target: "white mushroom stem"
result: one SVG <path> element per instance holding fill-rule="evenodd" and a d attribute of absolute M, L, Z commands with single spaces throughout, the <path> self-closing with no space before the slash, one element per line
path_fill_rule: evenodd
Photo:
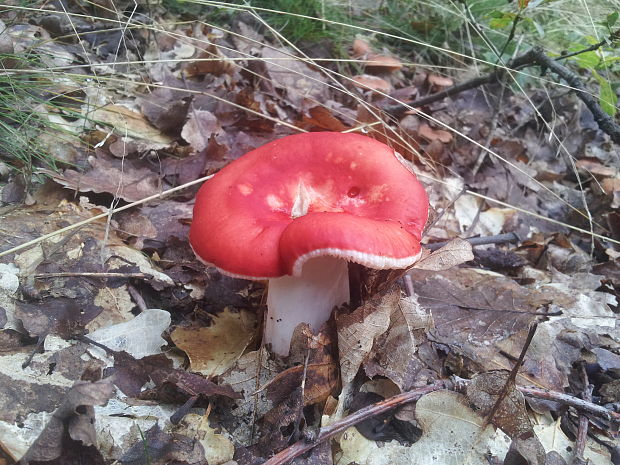
<path fill-rule="evenodd" d="M 300 277 L 288 276 L 270 279 L 268 284 L 267 313 L 264 337 L 265 344 L 271 344 L 272 351 L 283 356 L 288 355 L 293 331 L 301 323 L 307 323 L 315 334 L 329 318 L 334 307 L 349 301 L 348 261 L 328 256 L 309 259 L 304 265 Z"/>

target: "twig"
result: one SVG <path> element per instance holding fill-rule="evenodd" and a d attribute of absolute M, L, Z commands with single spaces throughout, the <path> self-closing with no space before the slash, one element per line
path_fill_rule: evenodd
<path fill-rule="evenodd" d="M 523 363 L 525 356 L 537 329 L 537 323 L 533 323 L 530 327 L 519 357 L 508 377 L 503 387 L 501 392 L 488 415 L 486 416 L 483 428 L 492 422 L 499 408 L 506 397 L 511 387 L 515 386 L 515 381 L 519 370 Z"/>
<path fill-rule="evenodd" d="M 505 233 L 496 235 L 488 236 L 465 238 L 464 240 L 468 241 L 472 246 L 479 245 L 495 244 L 508 243 L 517 243 L 521 240 L 515 233 L 511 232 L 512 233 Z M 444 241 L 427 244 L 423 247 L 431 251 L 435 251 L 449 243 L 449 241 Z"/>
<path fill-rule="evenodd" d="M 596 100 L 586 89 L 578 75 L 555 60 L 546 55 L 540 47 L 535 47 L 530 52 L 538 64 L 549 69 L 568 83 L 576 94 L 584 103 L 592 113 L 595 120 L 601 130 L 609 135 L 616 144 L 620 144 L 620 127 L 611 116 L 604 112 Z"/>
<path fill-rule="evenodd" d="M 393 396 L 375 404 L 370 405 L 357 411 L 341 420 L 321 429 L 315 442 L 310 443 L 302 440 L 295 443 L 278 453 L 262 464 L 264 465 L 281 465 L 285 464 L 331 438 L 360 422 L 373 416 L 378 415 L 399 406 L 416 401 L 425 394 L 443 389 L 449 389 L 452 384 L 448 381 L 440 381 L 428 386 Z"/>
<path fill-rule="evenodd" d="M 22 363 L 21 368 L 24 369 L 28 367 L 32 361 L 34 357 L 34 356 L 41 348 L 42 347 L 47 336 L 47 332 L 46 334 L 40 335 L 38 337 L 37 342 L 35 346 L 29 355 L 29 357 Z"/>
<path fill-rule="evenodd" d="M 136 278 L 149 279 L 153 277 L 152 275 L 143 273 L 128 273 L 106 272 L 58 272 L 56 273 L 40 273 L 33 276 L 36 279 L 45 279 L 63 277 L 79 277 L 102 278 Z"/>
<path fill-rule="evenodd" d="M 436 101 L 442 100 L 446 97 L 461 93 L 467 90 L 475 88 L 485 84 L 489 84 L 497 82 L 504 76 L 508 69 L 516 70 L 533 63 L 533 59 L 529 52 L 524 53 L 524 54 L 514 58 L 505 67 L 499 68 L 489 74 L 472 79 L 463 83 L 452 86 L 442 91 L 414 101 L 405 105 L 402 104 L 387 106 L 383 110 L 395 118 L 401 118 L 408 109 L 427 105 Z"/>
<path fill-rule="evenodd" d="M 513 20 L 511 29 L 509 33 L 508 37 L 499 53 L 497 62 L 496 63 L 497 65 L 500 61 L 502 56 L 505 52 L 508 46 L 512 41 L 515 35 L 517 26 L 521 19 L 522 8 L 520 9 L 516 15 Z"/>
<path fill-rule="evenodd" d="M 489 151 L 499 119 L 501 104 L 504 98 L 506 87 L 504 83 L 502 83 L 501 92 L 498 99 L 498 103 L 493 110 L 493 114 L 489 130 L 489 132 L 483 145 L 486 149 L 480 148 L 477 159 L 471 172 L 472 177 L 475 177 L 483 163 Z M 492 158 L 493 162 L 498 161 L 494 158 Z"/>
<path fill-rule="evenodd" d="M 144 299 L 140 293 L 134 286 L 128 284 L 127 288 L 130 295 L 134 301 L 139 310 L 142 312 L 146 311 L 148 308 L 144 300 Z"/>
<path fill-rule="evenodd" d="M 413 284 L 411 276 L 407 273 L 403 277 L 404 286 L 406 295 L 409 297 L 413 296 L 415 293 Z"/>
<path fill-rule="evenodd" d="M 573 407 L 580 411 L 586 412 L 603 419 L 611 422 L 620 424 L 620 413 L 612 411 L 604 407 L 568 394 L 532 387 L 517 386 L 517 389 L 527 396 L 556 402 Z"/>
<path fill-rule="evenodd" d="M 471 80 L 448 88 L 442 91 L 407 104 L 402 104 L 387 106 L 383 110 L 395 118 L 401 118 L 408 109 L 423 106 L 445 98 L 482 85 L 498 82 L 509 69 L 514 70 L 533 65 L 537 65 L 549 69 L 567 82 L 571 88 L 584 103 L 592 113 L 595 120 L 601 130 L 610 136 L 615 143 L 620 144 L 620 127 L 611 116 L 604 112 L 596 100 L 586 89 L 578 75 L 557 61 L 568 57 L 562 56 L 555 59 L 546 55 L 541 47 L 535 47 L 510 61 L 505 68 L 500 68 L 487 75 L 478 77 Z M 597 45 L 601 46 L 606 42 L 602 41 Z M 591 50 L 585 49 L 579 53 Z"/>
<path fill-rule="evenodd" d="M 584 49 L 569 53 L 562 54 L 561 56 L 556 58 L 556 60 L 563 60 L 567 58 L 579 55 L 588 52 L 597 50 L 608 42 L 609 38 L 605 38 L 605 39 Z"/>
<path fill-rule="evenodd" d="M 581 413 L 579 417 L 578 430 L 575 445 L 574 458 L 573 465 L 585 465 L 588 463 L 583 454 L 585 450 L 587 440 L 589 421 L 587 414 Z M 583 400 L 590 402 L 592 397 L 593 386 L 589 383 L 589 379 L 583 363 L 581 365 L 581 375 L 584 386 L 582 396 Z"/>
<path fill-rule="evenodd" d="M 193 395 L 187 399 L 187 401 L 170 416 L 170 422 L 174 425 L 178 424 L 191 409 L 197 401 L 200 395 Z"/>

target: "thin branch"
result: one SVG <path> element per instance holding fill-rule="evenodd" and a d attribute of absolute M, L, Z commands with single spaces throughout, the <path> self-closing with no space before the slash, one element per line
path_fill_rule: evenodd
<path fill-rule="evenodd" d="M 541 47 L 536 47 L 510 61 L 506 67 L 497 69 L 491 73 L 448 88 L 442 91 L 407 104 L 386 106 L 383 111 L 396 118 L 401 118 L 408 109 L 423 106 L 445 98 L 482 85 L 498 82 L 504 76 L 508 69 L 517 70 L 528 66 L 537 65 L 550 70 L 566 82 L 592 113 L 600 129 L 611 137 L 612 141 L 620 145 L 620 127 L 611 116 L 604 112 L 598 102 L 586 89 L 578 75 L 563 65 L 558 61 L 567 57 L 566 55 L 554 59 L 546 55 Z M 602 46 L 606 40 L 594 45 Z M 590 51 L 588 47 L 580 52 Z"/>
<path fill-rule="evenodd" d="M 620 413 L 612 411 L 604 407 L 571 395 L 539 388 L 518 386 L 517 389 L 527 396 L 556 402 L 573 407 L 578 410 L 585 412 L 614 423 L 620 424 Z"/>
<path fill-rule="evenodd" d="M 34 274 L 34 279 L 44 279 L 64 277 L 73 277 L 96 278 L 131 278 L 150 279 L 154 277 L 150 274 L 140 273 L 131 273 L 109 272 L 57 272 L 55 273 L 42 273 Z"/>
<path fill-rule="evenodd" d="M 451 383 L 448 381 L 440 381 L 428 386 L 411 391 L 402 393 L 384 400 L 378 403 L 370 405 L 359 410 L 341 420 L 321 429 L 315 442 L 309 442 L 301 440 L 288 447 L 267 460 L 263 465 L 282 465 L 287 463 L 312 449 L 322 443 L 343 432 L 348 428 L 362 421 L 385 412 L 399 406 L 416 401 L 424 395 L 438 390 L 451 388 Z"/>
<path fill-rule="evenodd" d="M 519 236 L 513 232 L 509 233 L 505 233 L 496 235 L 477 237 L 463 238 L 473 246 L 478 245 L 498 244 L 505 243 L 518 243 L 520 240 Z M 449 241 L 443 241 L 428 244 L 424 246 L 427 250 L 433 251 L 437 250 L 449 243 Z"/>
<path fill-rule="evenodd" d="M 608 134 L 615 143 L 620 145 L 620 127 L 611 116 L 604 112 L 599 104 L 596 100 L 586 89 L 578 75 L 557 61 L 546 55 L 541 48 L 537 47 L 529 51 L 535 59 L 537 64 L 550 70 L 568 83 L 576 94 L 584 103 L 592 113 L 595 120 L 602 131 Z"/>
<path fill-rule="evenodd" d="M 500 394 L 497 398 L 491 410 L 485 419 L 484 426 L 485 427 L 492 422 L 498 410 L 508 394 L 511 387 L 515 386 L 515 381 L 519 370 L 523 363 L 525 356 L 535 334 L 537 327 L 537 323 L 535 323 L 530 326 L 526 340 L 523 346 L 519 357 L 508 377 L 504 385 Z"/>
<path fill-rule="evenodd" d="M 586 446 L 588 433 L 589 419 L 587 415 L 582 412 L 579 417 L 578 430 L 575 443 L 574 458 L 573 465 L 587 465 L 588 460 L 584 458 L 584 453 Z M 582 394 L 583 400 L 590 402 L 592 398 L 592 393 L 594 386 L 589 383 L 589 378 L 585 368 L 585 364 L 581 362 L 581 376 L 584 387 Z"/>
<path fill-rule="evenodd" d="M 502 56 L 505 52 L 508 46 L 514 38 L 516 31 L 518 25 L 521 19 L 521 8 L 513 20 L 511 29 L 509 33 L 508 37 L 499 53 L 497 64 L 500 62 Z"/>
<path fill-rule="evenodd" d="M 263 465 L 283 465 L 302 455 L 322 443 L 345 431 L 346 429 L 374 416 L 379 415 L 396 407 L 419 400 L 424 395 L 441 389 L 455 390 L 454 382 L 445 380 L 411 391 L 402 393 L 361 409 L 342 419 L 328 426 L 321 428 L 316 440 L 312 442 L 301 440 L 284 449 L 266 461 Z M 517 386 L 516 388 L 526 396 L 545 399 L 571 406 L 582 412 L 586 412 L 609 421 L 620 424 L 620 414 L 588 401 L 563 393 L 528 387 Z M 468 382 L 468 380 L 457 379 L 457 384 L 462 384 L 456 390 L 461 391 Z"/>

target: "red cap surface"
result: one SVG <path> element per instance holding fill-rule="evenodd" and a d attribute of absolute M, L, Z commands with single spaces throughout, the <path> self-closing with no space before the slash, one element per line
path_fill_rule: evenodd
<path fill-rule="evenodd" d="M 228 274 L 254 279 L 300 274 L 304 262 L 310 258 L 323 255 L 337 256 L 376 269 L 404 268 L 413 264 L 419 257 L 421 232 L 428 216 L 428 197 L 417 177 L 399 161 L 390 147 L 366 136 L 328 132 L 318 132 L 288 136 L 255 149 L 229 164 L 203 185 L 197 194 L 190 234 L 190 242 L 197 256 Z"/>

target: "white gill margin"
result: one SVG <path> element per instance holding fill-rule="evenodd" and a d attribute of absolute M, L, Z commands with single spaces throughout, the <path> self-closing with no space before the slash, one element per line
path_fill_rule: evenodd
<path fill-rule="evenodd" d="M 311 251 L 297 258 L 293 267 L 293 276 L 301 276 L 302 269 L 305 262 L 313 258 L 321 256 L 331 256 L 362 265 L 374 269 L 404 269 L 413 265 L 421 257 L 422 249 L 417 255 L 400 258 L 394 258 L 371 254 L 354 250 L 347 250 L 335 248 L 324 248 Z"/>

